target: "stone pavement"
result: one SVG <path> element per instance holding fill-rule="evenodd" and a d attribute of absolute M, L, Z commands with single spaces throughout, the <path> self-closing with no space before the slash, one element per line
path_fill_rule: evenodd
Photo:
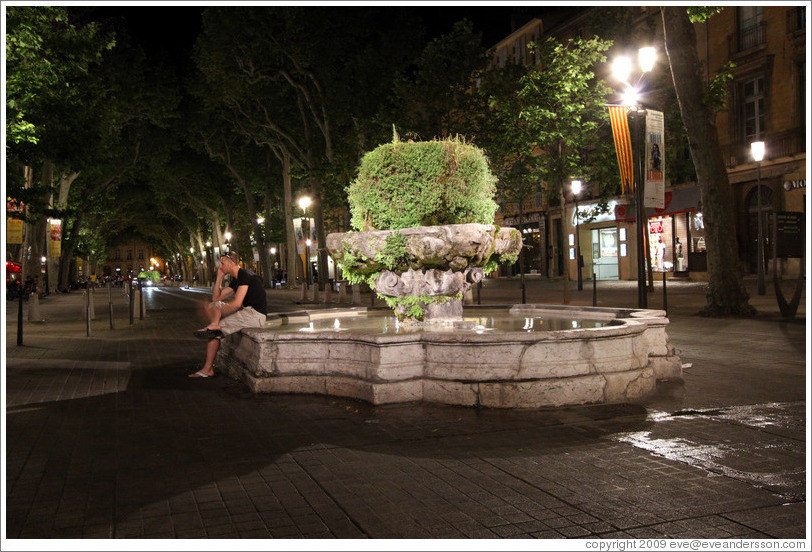
<path fill-rule="evenodd" d="M 36 538 L 36 549 L 65 548 L 58 539 L 189 539 L 259 538 L 308 539 L 309 548 L 330 548 L 328 539 L 551 539 L 533 548 L 562 548 L 561 539 L 799 539 L 776 544 L 809 548 L 807 495 L 808 361 L 805 296 L 798 317 L 782 320 L 769 281 L 767 296 L 757 296 L 753 279 L 745 281 L 759 314 L 751 319 L 709 319 L 695 315 L 704 302 L 704 283 L 668 281 L 669 336 L 685 364 L 683 382 L 663 382 L 655 396 L 640 404 L 506 411 L 419 404 L 378 406 L 332 397 L 252 395 L 237 382 L 223 377 L 201 380 L 185 378 L 202 360 L 203 344 L 193 338 L 195 289 L 167 288 L 145 293 L 147 317 L 128 323 L 125 294 L 115 289 L 116 330 L 109 329 L 106 292 L 97 295 L 92 337 L 87 337 L 79 291 L 42 299 L 43 324 L 25 323 L 23 347 L 16 346 L 16 303 L 7 303 L 4 351 L 5 455 L 3 550 L 29 546 Z M 636 306 L 636 282 L 598 282 L 598 306 Z M 521 302 L 518 279 L 486 280 L 479 297 L 484 304 Z M 527 302 L 563 303 L 563 281 L 527 279 Z M 300 304 L 298 290 L 268 290 L 269 308 L 280 311 L 336 306 Z M 570 304 L 592 304 L 591 281 L 580 292 L 570 290 Z M 648 297 L 650 309 L 663 305 L 660 282 Z M 463 548 L 498 548 L 500 544 L 465 541 Z M 643 550 L 655 546 L 638 540 L 627 544 Z M 423 546 L 396 540 L 394 547 Z"/>

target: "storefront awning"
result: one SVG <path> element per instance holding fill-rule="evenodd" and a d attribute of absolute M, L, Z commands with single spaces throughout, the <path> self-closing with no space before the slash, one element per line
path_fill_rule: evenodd
<path fill-rule="evenodd" d="M 646 210 L 647 217 L 666 215 L 698 210 L 700 198 L 700 191 L 697 186 L 686 188 L 681 188 L 665 192 L 664 203 L 664 209 L 658 209 L 650 208 Z"/>
<path fill-rule="evenodd" d="M 700 191 L 698 187 L 682 188 L 666 191 L 664 195 L 664 209 L 646 208 L 646 215 L 648 218 L 658 216 L 670 215 L 684 212 L 695 211 L 699 210 L 700 198 Z M 619 222 L 631 222 L 635 220 L 635 210 L 633 202 L 632 204 L 620 205 L 616 206 L 615 211 L 616 220 Z"/>

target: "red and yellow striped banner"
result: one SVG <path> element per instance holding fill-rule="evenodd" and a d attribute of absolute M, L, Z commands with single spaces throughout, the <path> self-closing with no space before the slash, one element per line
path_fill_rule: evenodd
<path fill-rule="evenodd" d="M 623 193 L 632 193 L 634 189 L 633 162 L 631 139 L 627 115 L 630 108 L 623 106 L 612 106 L 608 106 L 616 151 L 620 172 Z"/>

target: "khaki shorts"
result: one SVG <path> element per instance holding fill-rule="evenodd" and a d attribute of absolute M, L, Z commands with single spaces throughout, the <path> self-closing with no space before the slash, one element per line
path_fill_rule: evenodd
<path fill-rule="evenodd" d="M 251 307 L 245 307 L 223 318 L 219 322 L 220 328 L 224 336 L 234 333 L 244 328 L 255 327 L 264 327 L 266 320 L 266 316 L 258 312 Z"/>

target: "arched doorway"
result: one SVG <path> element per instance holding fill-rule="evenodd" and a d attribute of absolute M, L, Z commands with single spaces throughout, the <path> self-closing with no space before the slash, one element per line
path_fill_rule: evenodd
<path fill-rule="evenodd" d="M 747 196 L 747 248 L 746 252 L 748 269 L 751 274 L 757 273 L 758 216 L 758 200 L 757 187 L 754 186 Z M 764 241 L 764 252 L 765 274 L 767 267 L 767 261 L 771 256 L 771 232 L 769 224 L 774 206 L 774 194 L 770 187 L 760 184 L 761 196 L 762 226 Z"/>

